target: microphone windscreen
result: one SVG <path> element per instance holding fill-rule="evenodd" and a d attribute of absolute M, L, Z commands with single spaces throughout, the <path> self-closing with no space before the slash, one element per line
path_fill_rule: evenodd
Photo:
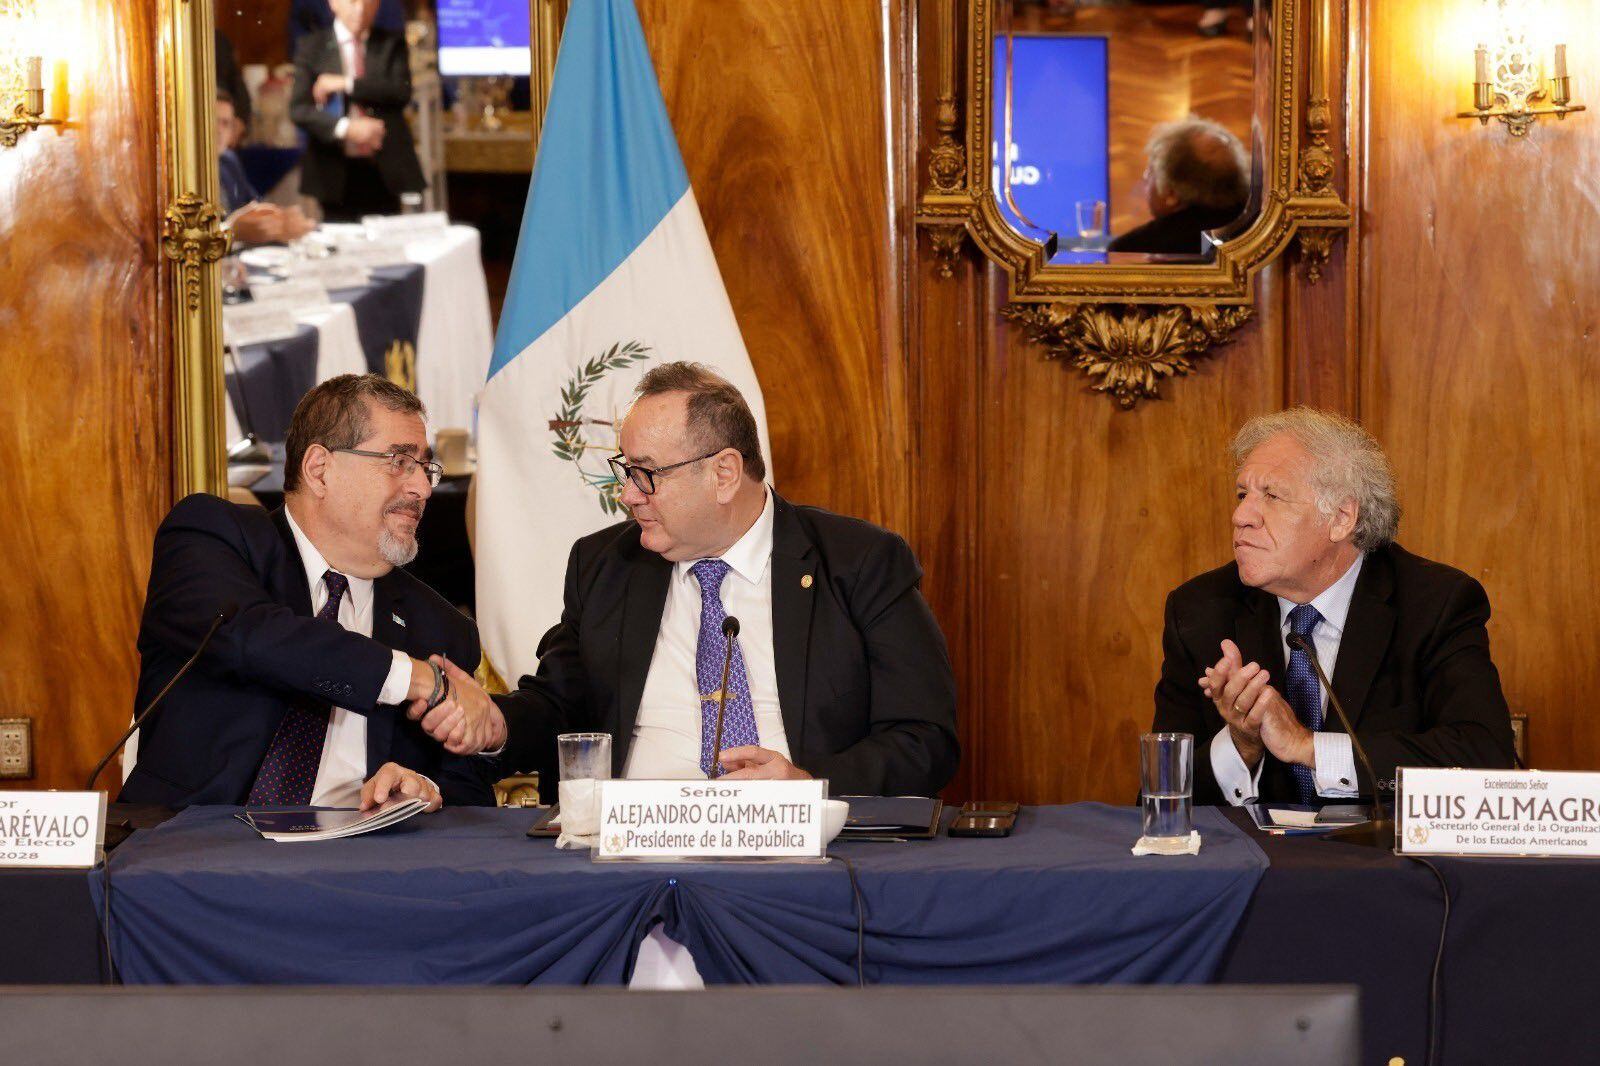
<path fill-rule="evenodd" d="M 732 616 L 726 616 L 722 625 L 722 631 L 724 636 L 730 639 L 735 637 L 739 634 L 740 628 L 740 624 L 737 618 Z"/>

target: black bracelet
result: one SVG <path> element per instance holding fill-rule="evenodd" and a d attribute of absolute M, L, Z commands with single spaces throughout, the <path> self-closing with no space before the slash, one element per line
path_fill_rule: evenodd
<path fill-rule="evenodd" d="M 429 665 L 433 672 L 434 678 L 434 685 L 426 703 L 426 710 L 432 710 L 445 699 L 449 692 L 448 681 L 442 669 L 436 664 L 429 660 Z"/>

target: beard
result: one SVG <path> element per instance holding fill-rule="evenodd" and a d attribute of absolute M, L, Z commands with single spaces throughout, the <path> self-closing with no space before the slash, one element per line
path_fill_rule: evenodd
<path fill-rule="evenodd" d="M 377 546 L 380 556 L 393 567 L 402 567 L 412 562 L 418 554 L 419 540 L 415 534 L 396 533 L 386 528 L 380 532 Z M 421 503 L 402 502 L 390 506 L 385 513 L 405 513 L 415 516 L 420 524 L 422 509 Z"/>

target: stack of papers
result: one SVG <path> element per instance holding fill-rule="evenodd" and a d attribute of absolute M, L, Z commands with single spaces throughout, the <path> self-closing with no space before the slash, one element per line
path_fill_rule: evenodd
<path fill-rule="evenodd" d="M 360 835 L 389 827 L 408 819 L 424 810 L 428 802 L 417 798 L 397 797 L 370 811 L 350 809 L 334 809 L 299 811 L 275 811 L 248 809 L 235 816 L 267 839 L 278 842 L 300 842 L 330 840 Z"/>

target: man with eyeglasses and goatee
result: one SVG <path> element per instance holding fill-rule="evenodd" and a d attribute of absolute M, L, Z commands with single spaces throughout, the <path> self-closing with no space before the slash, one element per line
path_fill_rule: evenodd
<path fill-rule="evenodd" d="M 950 781 L 958 763 L 954 682 L 943 636 L 920 591 L 921 568 L 902 538 L 866 522 L 787 502 L 767 486 L 755 419 L 737 388 L 702 366 L 679 362 L 655 367 L 644 376 L 620 432 L 621 453 L 610 461 L 632 519 L 578 540 L 569 555 L 562 618 L 541 640 L 537 672 L 522 678 L 516 692 L 496 698 L 508 722 L 507 767 L 548 770 L 560 732 L 603 731 L 613 735 L 614 773 L 633 778 L 827 778 L 833 794 L 934 795 Z M 738 619 L 725 700 L 720 758 L 715 750 L 717 709 L 728 645 L 723 623 Z"/>
<path fill-rule="evenodd" d="M 138 640 L 141 668 L 136 705 L 142 707 L 172 680 L 220 614 L 224 619 L 196 662 L 141 727 L 136 762 L 118 798 L 125 803 L 373 807 L 394 796 L 423 797 L 432 811 L 443 803 L 491 805 L 498 761 L 481 753 L 503 744 L 506 726 L 498 709 L 471 677 L 481 654 L 475 624 L 402 568 L 416 556 L 418 524 L 442 470 L 431 459 L 420 400 L 380 376 L 339 375 L 315 387 L 298 404 L 287 432 L 283 508 L 271 512 L 198 493 L 177 503 L 156 534 L 147 597 Z"/>

